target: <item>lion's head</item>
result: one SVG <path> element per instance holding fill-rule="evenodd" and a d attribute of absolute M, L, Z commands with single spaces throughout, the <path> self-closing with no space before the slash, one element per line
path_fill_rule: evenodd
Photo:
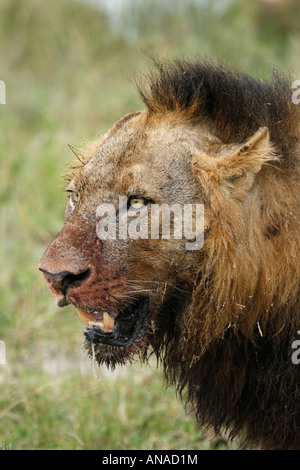
<path fill-rule="evenodd" d="M 150 89 L 139 89 L 146 106 L 145 110 L 128 114 L 118 121 L 106 135 L 94 141 L 88 149 L 80 154 L 80 162 L 70 174 L 67 189 L 69 200 L 65 213 L 65 226 L 46 251 L 39 266 L 60 307 L 73 303 L 85 324 L 85 346 L 98 362 L 112 366 L 132 360 L 137 355 L 145 357 L 149 348 L 168 359 L 167 369 L 172 369 L 183 387 L 191 381 L 190 394 L 197 394 L 195 375 L 200 374 L 200 364 L 211 345 L 219 344 L 229 333 L 251 342 L 268 332 L 268 323 L 272 318 L 272 335 L 281 329 L 289 314 L 288 306 L 294 306 L 299 290 L 299 264 L 292 256 L 299 239 L 287 237 L 288 230 L 295 233 L 299 208 L 294 156 L 298 146 L 299 116 L 287 101 L 288 84 L 277 76 L 272 83 L 263 84 L 241 74 L 235 74 L 208 64 L 180 62 L 170 66 L 158 66 L 158 74 L 150 76 Z M 186 207 L 190 208 L 191 230 L 175 231 L 175 208 L 182 210 L 181 217 Z M 169 233 L 163 237 L 163 217 L 159 219 L 153 236 L 154 207 L 169 207 Z M 197 207 L 204 207 L 204 218 L 197 226 Z M 141 219 L 146 223 L 146 232 L 142 232 Z M 289 278 L 289 283 L 282 283 L 283 275 Z M 120 221 L 126 220 L 127 225 L 120 228 Z M 284 118 L 279 126 L 278 115 Z"/>
<path fill-rule="evenodd" d="M 164 204 L 171 209 L 174 204 L 204 203 L 201 188 L 193 175 L 191 161 L 197 139 L 204 152 L 207 141 L 199 137 L 193 128 L 185 125 L 175 125 L 172 118 L 165 122 L 150 118 L 146 111 L 125 116 L 101 141 L 98 147 L 73 174 L 67 188 L 69 199 L 65 214 L 65 226 L 44 255 L 40 267 L 60 307 L 72 302 L 87 326 L 85 333 L 87 349 L 93 342 L 99 363 L 105 362 L 112 365 L 116 362 L 124 362 L 149 345 L 157 330 L 173 327 L 178 313 L 183 311 L 190 298 L 201 261 L 201 250 L 187 250 L 185 237 L 174 239 L 171 226 L 170 238 L 151 237 L 151 206 Z M 135 209 L 139 215 L 141 211 L 148 211 L 149 223 L 149 237 L 133 239 L 128 232 L 122 239 L 119 227 L 120 210 L 130 211 Z M 117 232 L 113 238 L 102 239 L 98 238 L 100 221 L 99 208 L 106 208 L 108 204 L 115 209 Z M 128 230 L 134 221 L 132 216 L 128 221 Z M 175 215 L 170 212 L 170 225 Z"/>

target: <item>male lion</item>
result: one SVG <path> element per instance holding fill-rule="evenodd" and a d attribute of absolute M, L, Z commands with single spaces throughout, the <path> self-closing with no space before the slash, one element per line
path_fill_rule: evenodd
<path fill-rule="evenodd" d="M 84 332 L 86 350 L 98 363 L 113 367 L 132 360 L 137 354 L 144 361 L 153 350 L 162 362 L 168 379 L 194 408 L 198 423 L 213 426 L 216 432 L 228 431 L 231 437 L 237 436 L 248 446 L 269 449 L 295 449 L 300 447 L 300 367 L 292 359 L 292 346 L 300 328 L 299 243 L 300 189 L 299 184 L 300 156 L 300 107 L 292 103 L 291 80 L 276 73 L 267 83 L 238 72 L 230 72 L 222 66 L 200 62 L 176 62 L 156 65 L 145 85 L 137 87 L 146 108 L 142 111 L 130 113 L 118 121 L 104 137 L 93 142 L 80 156 L 80 162 L 69 175 L 69 201 L 65 210 L 65 226 L 46 251 L 39 266 L 60 307 L 72 303 L 87 326 Z M 97 211 L 100 206 L 116 208 L 116 223 L 119 217 L 118 206 L 120 196 L 126 197 L 128 211 L 134 206 L 149 216 L 153 204 L 204 205 L 204 243 L 201 249 L 187 250 L 187 237 L 146 237 L 133 239 L 119 236 L 98 238 L 96 229 L 102 219 Z M 175 219 L 170 217 L 171 229 Z"/>

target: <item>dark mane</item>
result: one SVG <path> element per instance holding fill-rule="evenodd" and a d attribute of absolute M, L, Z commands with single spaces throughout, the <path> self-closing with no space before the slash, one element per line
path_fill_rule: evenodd
<path fill-rule="evenodd" d="M 146 86 L 138 85 L 140 95 L 149 112 L 159 114 L 169 112 L 174 112 L 196 124 L 208 124 L 212 131 L 225 143 L 237 142 L 242 141 L 252 135 L 260 127 L 267 126 L 272 140 L 279 152 L 287 157 L 293 155 L 298 140 L 297 135 L 300 119 L 300 107 L 292 103 L 292 78 L 275 70 L 270 80 L 266 81 L 252 77 L 239 71 L 235 72 L 228 70 L 225 66 L 209 62 L 197 61 L 190 62 L 178 60 L 173 62 L 155 63 L 155 67 L 148 77 Z"/>

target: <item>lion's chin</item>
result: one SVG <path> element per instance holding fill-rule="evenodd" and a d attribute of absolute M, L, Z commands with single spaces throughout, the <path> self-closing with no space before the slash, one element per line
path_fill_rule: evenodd
<path fill-rule="evenodd" d="M 128 363 L 132 363 L 136 361 L 143 350 L 146 346 L 146 344 L 143 340 L 134 342 L 134 343 L 128 346 L 122 347 L 116 347 L 105 344 L 97 343 L 96 345 L 85 338 L 83 346 L 88 356 L 92 359 L 94 363 L 98 364 L 99 366 L 104 365 L 108 368 L 113 370 L 116 365 L 124 365 Z"/>
<path fill-rule="evenodd" d="M 140 352 L 144 343 L 143 338 L 146 336 L 147 324 L 146 320 L 148 316 L 149 300 L 147 297 L 139 297 L 130 305 L 113 317 L 106 312 L 101 313 L 97 312 L 93 313 L 94 318 L 87 321 L 92 314 L 80 310 L 79 314 L 88 325 L 84 331 L 85 340 L 84 346 L 88 353 L 99 365 L 104 363 L 108 366 L 113 366 L 117 363 L 123 364 L 126 362 L 131 362 L 136 354 Z"/>

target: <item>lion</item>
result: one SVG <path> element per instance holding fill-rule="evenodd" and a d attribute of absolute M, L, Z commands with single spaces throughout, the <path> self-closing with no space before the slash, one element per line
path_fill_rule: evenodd
<path fill-rule="evenodd" d="M 299 184 L 300 156 L 300 107 L 292 103 L 291 78 L 275 71 L 270 79 L 265 81 L 225 66 L 200 60 L 178 60 L 157 64 L 136 86 L 145 108 L 125 115 L 103 136 L 97 138 L 83 150 L 77 150 L 78 160 L 67 176 L 68 201 L 62 230 L 46 250 L 39 266 L 59 306 L 73 304 L 85 324 L 84 347 L 91 358 L 110 368 L 136 360 L 147 361 L 154 352 L 163 366 L 168 381 L 191 410 L 200 426 L 212 427 L 216 433 L 225 433 L 246 448 L 269 449 L 300 449 L 300 367 L 292 359 L 292 346 L 300 326 L 299 248 L 300 188 Z M 120 237 L 120 227 L 109 237 L 99 237 L 98 230 L 105 217 L 98 208 L 115 209 L 115 222 L 120 221 L 119 197 L 125 198 L 121 214 L 134 210 L 133 222 L 142 212 L 150 222 L 150 208 L 161 205 L 193 208 L 191 221 L 195 223 L 195 204 L 204 208 L 200 230 L 203 239 L 198 248 L 187 249 L 187 236 L 176 237 L 172 229 L 169 237 L 161 237 L 162 225 L 155 237 Z M 170 227 L 174 230 L 175 216 L 170 213 Z"/>

